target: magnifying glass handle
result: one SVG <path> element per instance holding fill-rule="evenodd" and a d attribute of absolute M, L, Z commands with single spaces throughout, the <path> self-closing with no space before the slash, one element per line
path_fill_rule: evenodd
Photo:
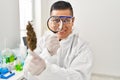
<path fill-rule="evenodd" d="M 63 30 L 62 29 L 63 24 L 62 20 L 60 20 L 60 24 L 59 28 L 60 30 L 59 31 Z"/>

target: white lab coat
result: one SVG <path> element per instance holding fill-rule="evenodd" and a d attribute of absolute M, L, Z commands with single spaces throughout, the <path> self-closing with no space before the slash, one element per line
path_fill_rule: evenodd
<path fill-rule="evenodd" d="M 88 47 L 87 43 L 85 41 L 81 40 L 79 35 L 75 33 L 71 33 L 66 39 L 60 41 L 60 48 L 58 50 L 56 55 L 52 56 L 51 57 L 45 46 L 45 43 L 48 36 L 52 34 L 51 33 L 47 33 L 46 36 L 43 37 L 38 44 L 38 45 L 35 51 L 37 54 L 41 54 L 40 55 L 46 62 L 47 67 L 46 68 L 41 74 L 37 76 L 33 76 L 29 74 L 29 76 L 27 73 L 27 77 L 29 77 L 29 80 L 90 80 L 91 71 L 92 63 L 92 56 L 91 51 Z"/>

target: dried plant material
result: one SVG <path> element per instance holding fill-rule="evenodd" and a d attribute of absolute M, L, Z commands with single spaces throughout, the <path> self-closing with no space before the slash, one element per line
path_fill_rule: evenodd
<path fill-rule="evenodd" d="M 35 32 L 30 22 L 28 22 L 28 24 L 26 28 L 27 30 L 27 43 L 28 47 L 32 52 L 36 47 L 37 40 Z"/>

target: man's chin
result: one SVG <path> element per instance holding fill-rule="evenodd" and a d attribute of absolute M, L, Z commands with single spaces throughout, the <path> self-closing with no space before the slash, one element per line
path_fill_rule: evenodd
<path fill-rule="evenodd" d="M 67 37 L 64 35 L 58 35 L 59 40 L 60 39 L 63 39 Z"/>

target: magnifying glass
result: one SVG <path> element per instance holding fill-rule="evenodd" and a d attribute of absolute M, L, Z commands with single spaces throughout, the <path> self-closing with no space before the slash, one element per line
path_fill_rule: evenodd
<path fill-rule="evenodd" d="M 63 23 L 61 19 L 57 16 L 52 16 L 48 19 L 47 23 L 48 29 L 52 31 L 54 33 L 56 33 L 62 30 Z"/>

